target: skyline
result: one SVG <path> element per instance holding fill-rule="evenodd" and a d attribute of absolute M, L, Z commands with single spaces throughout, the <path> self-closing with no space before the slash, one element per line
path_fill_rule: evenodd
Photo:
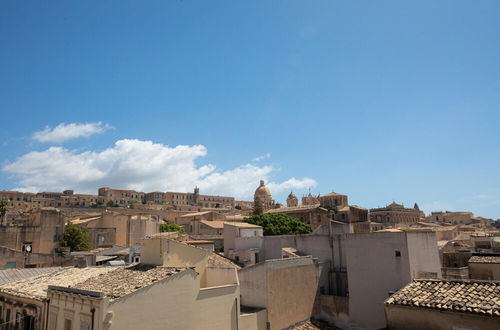
<path fill-rule="evenodd" d="M 275 199 L 283 203 L 291 189 L 299 196 L 308 192 L 326 194 L 333 191 L 348 195 L 350 203 L 369 208 L 384 206 L 395 201 L 411 208 L 416 201 L 424 211 L 472 211 L 478 216 L 500 218 L 499 130 L 500 118 L 500 45 L 496 31 L 500 28 L 498 1 L 457 1 L 402 3 L 395 1 L 368 1 L 268 2 L 246 3 L 188 1 L 165 3 L 153 0 L 145 7 L 131 1 L 71 3 L 56 1 L 45 4 L 33 2 L 2 2 L 0 8 L 0 107 L 4 122 L 0 134 L 0 189 L 74 190 L 95 193 L 99 186 L 136 189 L 190 191 L 197 184 L 203 193 L 235 196 L 240 199 L 251 199 L 260 179 L 267 181 Z"/>

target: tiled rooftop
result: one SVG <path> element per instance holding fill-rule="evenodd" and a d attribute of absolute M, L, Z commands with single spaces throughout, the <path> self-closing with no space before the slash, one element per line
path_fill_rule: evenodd
<path fill-rule="evenodd" d="M 470 313 L 500 317 L 500 282 L 472 281 L 421 280 L 415 280 L 407 285 L 386 300 L 384 304 L 391 305 L 399 305 L 459 312 Z"/>
<path fill-rule="evenodd" d="M 25 279 L 0 285 L 0 292 L 3 292 L 36 299 L 41 299 L 46 297 L 46 292 L 49 285 L 62 286 L 69 287 L 85 281 L 90 278 L 115 270 L 115 267 L 100 267 L 78 268 L 68 267 L 52 272 L 39 275 Z"/>
<path fill-rule="evenodd" d="M 0 285 L 10 282 L 17 281 L 35 276 L 48 273 L 54 272 L 61 269 L 61 267 L 48 267 L 44 268 L 32 268 L 12 269 L 0 270 Z"/>
<path fill-rule="evenodd" d="M 165 278 L 169 276 L 184 270 L 179 268 L 165 267 L 138 264 L 126 267 L 115 267 L 112 271 L 100 274 L 97 276 L 78 283 L 72 286 L 74 288 L 91 291 L 96 291 L 105 293 L 111 301 L 112 300 L 117 299 Z"/>
<path fill-rule="evenodd" d="M 112 300 L 119 298 L 183 270 L 183 268 L 176 268 L 145 265 L 137 264 L 138 265 L 115 267 L 62 268 L 53 272 L 39 275 L 26 279 L 0 285 L 0 292 L 8 293 L 24 297 L 28 297 L 36 299 L 46 298 L 48 286 L 53 286 L 73 288 L 91 291 L 103 292 Z"/>
<path fill-rule="evenodd" d="M 468 262 L 471 263 L 483 263 L 500 264 L 500 256 L 472 256 L 469 260 Z"/>
<path fill-rule="evenodd" d="M 260 226 L 244 222 L 225 222 L 226 225 L 235 226 L 235 227 L 244 228 L 263 228 Z"/>
<path fill-rule="evenodd" d="M 205 225 L 211 228 L 216 229 L 223 229 L 224 225 L 224 221 L 215 221 L 201 220 L 200 223 Z"/>
<path fill-rule="evenodd" d="M 242 268 L 236 264 L 229 259 L 216 253 L 211 253 L 208 258 L 208 266 L 216 266 L 229 267 L 233 267 L 237 269 L 238 269 Z"/>

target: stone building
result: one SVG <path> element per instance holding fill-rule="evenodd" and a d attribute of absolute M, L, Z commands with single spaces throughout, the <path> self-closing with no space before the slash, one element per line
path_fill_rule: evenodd
<path fill-rule="evenodd" d="M 166 195 L 164 192 L 154 191 L 156 192 L 152 192 L 146 193 L 144 195 L 144 200 L 147 202 L 152 202 L 156 204 L 164 204 L 168 201 L 166 199 Z"/>
<path fill-rule="evenodd" d="M 368 209 L 357 206 L 348 204 L 348 196 L 333 192 L 323 196 L 315 197 L 310 193 L 302 198 L 302 204 L 294 206 L 287 201 L 288 207 L 275 208 L 267 210 L 266 213 L 277 213 L 286 214 L 309 224 L 314 231 L 321 226 L 329 226 L 331 221 L 336 221 L 337 225 L 336 228 L 341 227 L 342 232 L 370 232 L 368 220 Z M 289 196 L 290 201 L 294 201 L 293 196 Z"/>
<path fill-rule="evenodd" d="M 347 206 L 348 206 L 348 196 L 334 192 L 331 193 L 323 196 L 318 197 L 319 203 L 325 208 L 334 210 L 343 208 Z"/>
<path fill-rule="evenodd" d="M 382 208 L 376 208 L 370 209 L 370 220 L 374 222 L 388 224 L 386 225 L 407 224 L 411 224 L 419 222 L 422 214 L 417 204 L 412 208 L 405 208 L 402 204 L 398 204 L 394 202 Z"/>
<path fill-rule="evenodd" d="M 298 199 L 296 195 L 292 192 L 288 195 L 287 200 L 287 207 L 297 207 L 298 205 Z"/>
<path fill-rule="evenodd" d="M 500 281 L 500 255 L 473 255 L 468 261 L 469 271 L 469 275 L 471 279 L 480 280 L 489 280 Z"/>
<path fill-rule="evenodd" d="M 264 211 L 267 210 L 271 209 L 275 207 L 275 203 L 273 199 L 272 200 L 272 195 L 268 187 L 265 186 L 264 180 L 260 180 L 260 184 L 258 188 L 256 190 L 254 194 L 254 201 L 258 200 L 261 204 Z"/>
<path fill-rule="evenodd" d="M 266 321 L 265 313 L 251 313 L 240 315 L 240 295 L 239 284 L 235 267 L 215 265 L 209 262 L 210 253 L 205 250 L 171 240 L 153 238 L 145 241 L 141 253 L 144 263 L 127 266 L 109 267 L 64 268 L 30 278 L 8 283 L 0 286 L 0 317 L 8 329 L 83 329 L 87 330 L 120 329 L 225 329 L 256 330 L 265 329 Z"/>
<path fill-rule="evenodd" d="M 313 314 L 313 309 L 318 286 L 318 266 L 311 256 L 282 259 L 270 260 L 237 270 L 240 282 L 241 302 L 243 306 L 255 309 L 267 309 L 268 321 L 267 330 L 287 329 L 297 323 L 309 320 Z"/>
<path fill-rule="evenodd" d="M 24 251 L 24 248 L 29 245 L 32 253 L 51 254 L 54 252 L 54 248 L 58 247 L 63 235 L 64 227 L 64 217 L 59 209 L 51 208 L 43 208 L 27 215 L 16 223 L 0 225 L 0 244 L 4 247 L 19 251 Z"/>
<path fill-rule="evenodd" d="M 225 222 L 223 225 L 224 247 L 224 255 L 229 258 L 243 265 L 252 265 L 261 261 L 260 256 L 260 251 L 259 247 L 261 246 L 263 239 L 263 227 L 243 222 Z"/>
<path fill-rule="evenodd" d="M 312 228 L 314 230 L 322 225 L 326 225 L 327 226 L 334 217 L 333 212 L 330 211 L 322 207 L 318 204 L 314 205 L 302 205 L 294 207 L 286 207 L 271 209 L 265 212 L 268 213 L 274 213 L 285 214 L 295 218 L 301 221 L 309 224 Z"/>
<path fill-rule="evenodd" d="M 138 192 L 134 190 L 120 189 L 116 189 L 107 187 L 103 187 L 98 189 L 98 196 L 100 196 L 105 204 L 112 204 L 120 206 L 126 206 L 132 203 L 141 203 L 144 199 L 144 192 Z"/>
<path fill-rule="evenodd" d="M 258 249 L 260 261 L 284 258 L 287 254 L 285 249 L 292 248 L 298 256 L 312 256 L 317 259 L 319 277 L 317 307 L 315 313 L 340 328 L 380 329 L 386 326 L 383 304 L 389 292 L 398 290 L 416 278 L 440 278 L 441 272 L 435 232 L 411 232 L 395 231 L 357 234 L 332 234 L 317 232 L 307 235 L 264 236 L 261 241 L 253 241 L 252 249 Z"/>
<path fill-rule="evenodd" d="M 429 216 L 425 218 L 425 221 L 441 223 L 447 223 L 457 225 L 466 224 L 470 224 L 473 222 L 474 216 L 472 212 L 453 212 L 447 211 L 443 212 L 432 212 Z"/>
<path fill-rule="evenodd" d="M 303 196 L 301 200 L 303 206 L 308 206 L 319 205 L 320 203 L 319 198 L 314 196 L 309 192 L 309 194 L 305 196 Z"/>
<path fill-rule="evenodd" d="M 431 280 L 415 280 L 388 298 L 385 302 L 385 310 L 387 321 L 387 329 L 395 330 L 402 329 L 409 330 L 432 329 L 440 330 L 463 329 L 472 329 L 491 330 L 498 329 L 500 324 L 500 282 Z"/>
<path fill-rule="evenodd" d="M 165 192 L 165 199 L 167 204 L 178 206 L 186 205 L 197 206 L 203 208 L 223 208 L 230 209 L 234 208 L 235 204 L 234 197 L 223 196 L 209 195 L 201 195 L 198 187 L 195 187 L 193 193 L 169 192 Z"/>

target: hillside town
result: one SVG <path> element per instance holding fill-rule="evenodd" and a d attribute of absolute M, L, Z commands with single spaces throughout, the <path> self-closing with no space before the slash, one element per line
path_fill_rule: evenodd
<path fill-rule="evenodd" d="M 300 198 L 292 191 L 283 203 L 275 201 L 269 188 L 262 179 L 256 186 L 253 200 L 238 200 L 230 196 L 204 195 L 197 186 L 190 192 L 146 192 L 106 187 L 99 188 L 96 195 L 76 193 L 72 190 L 39 193 L 0 190 L 0 329 L 78 329 L 85 330 L 116 329 L 203 329 L 260 330 L 295 329 L 500 329 L 500 222 L 465 211 L 436 210 L 426 215 L 417 203 L 409 207 L 391 200 L 383 207 L 369 209 L 349 203 L 348 195 L 334 192 L 324 195 L 308 193 Z"/>

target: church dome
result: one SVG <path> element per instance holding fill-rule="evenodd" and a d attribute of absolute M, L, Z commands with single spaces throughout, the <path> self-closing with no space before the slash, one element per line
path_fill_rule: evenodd
<path fill-rule="evenodd" d="M 289 194 L 287 199 L 297 199 L 298 200 L 297 196 L 292 192 Z"/>
<path fill-rule="evenodd" d="M 256 190 L 254 196 L 259 198 L 261 201 L 265 201 L 273 199 L 270 191 L 264 184 L 264 180 L 260 180 L 260 185 Z"/>

